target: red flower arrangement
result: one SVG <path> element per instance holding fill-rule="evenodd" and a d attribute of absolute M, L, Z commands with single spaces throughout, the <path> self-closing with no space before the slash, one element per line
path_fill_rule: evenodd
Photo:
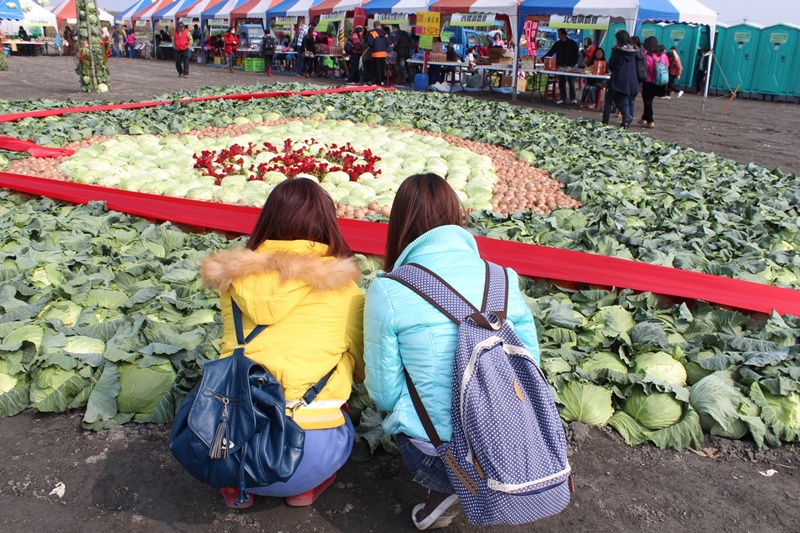
<path fill-rule="evenodd" d="M 224 177 L 234 174 L 247 174 L 249 180 L 262 180 L 266 172 L 279 171 L 291 179 L 302 173 L 320 178 L 329 172 L 342 171 L 348 174 L 351 181 L 357 181 L 358 176 L 367 172 L 377 175 L 382 172 L 374 168 L 375 163 L 381 159 L 369 150 L 358 151 L 349 143 L 342 146 L 334 144 L 324 147 L 317 156 L 310 153 L 311 146 L 317 144 L 313 138 L 303 142 L 300 147 L 294 148 L 292 139 L 286 139 L 281 150 L 266 141 L 260 146 L 250 142 L 246 147 L 235 144 L 226 149 L 209 151 L 205 150 L 193 156 L 195 160 L 194 168 L 200 170 L 205 175 L 214 177 L 218 186 Z M 256 165 L 251 163 L 246 170 L 244 157 L 253 158 L 264 152 L 276 154 L 268 161 Z"/>

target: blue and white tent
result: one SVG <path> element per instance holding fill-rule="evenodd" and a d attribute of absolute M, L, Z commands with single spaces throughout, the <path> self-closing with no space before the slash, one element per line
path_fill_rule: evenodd
<path fill-rule="evenodd" d="M 20 20 L 20 21 L 24 19 L 24 14 L 20 6 L 20 2 L 14 0 L 6 2 L 0 2 L 0 19 L 5 20 Z"/>
<path fill-rule="evenodd" d="M 269 9 L 266 14 L 267 19 L 278 17 L 305 17 L 307 23 L 308 23 L 309 11 L 313 6 L 322 2 L 324 0 L 286 0 Z"/>
<path fill-rule="evenodd" d="M 123 10 L 115 16 L 115 22 L 122 24 L 127 20 L 129 24 L 132 16 L 132 15 L 152 3 L 152 0 L 138 0 L 129 7 Z"/>
<path fill-rule="evenodd" d="M 227 20 L 230 24 L 230 15 L 233 10 L 249 1 L 247 0 L 223 0 L 202 12 L 201 19 L 204 24 L 206 20 L 215 19 L 222 19 Z"/>
<path fill-rule="evenodd" d="M 363 5 L 367 15 L 372 15 L 378 13 L 416 13 L 428 10 L 429 0 L 364 0 Z"/>
<path fill-rule="evenodd" d="M 672 22 L 684 22 L 710 26 L 710 35 L 713 37 L 717 19 L 717 13 L 697 0 L 522 0 L 519 10 L 520 17 L 531 15 L 583 15 L 606 16 L 621 18 L 625 20 L 629 33 L 634 34 L 644 20 Z"/>
<path fill-rule="evenodd" d="M 153 21 L 167 20 L 174 21 L 178 12 L 192 5 L 198 1 L 196 0 L 177 0 L 167 6 L 153 15 Z"/>

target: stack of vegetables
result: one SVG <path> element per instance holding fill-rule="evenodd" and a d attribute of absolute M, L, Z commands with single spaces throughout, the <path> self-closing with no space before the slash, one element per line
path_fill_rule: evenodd
<path fill-rule="evenodd" d="M 557 209 L 546 216 L 523 210 L 508 216 L 476 211 L 469 220 L 474 232 L 492 237 L 540 243 L 800 289 L 800 185 L 796 178 L 588 122 L 576 122 L 495 102 L 474 101 L 465 112 L 447 95 L 368 93 L 245 101 L 177 102 L 165 107 L 0 123 L 0 133 L 55 145 L 94 135 L 138 134 L 145 148 L 145 134 L 187 133 L 207 126 L 221 127 L 270 115 L 318 120 L 291 127 L 338 128 L 333 121 L 368 122 L 442 132 L 513 149 L 522 159 L 550 172 L 582 206 L 578 209 Z M 188 235 L 167 224 L 160 226 L 105 210 L 101 206 L 73 207 L 2 193 L 0 255 L 0 356 L 2 363 L 0 410 L 7 415 L 31 405 L 43 411 L 87 406 L 85 424 L 96 429 L 131 420 L 165 422 L 199 374 L 201 361 L 216 357 L 219 323 L 213 311 L 218 301 L 196 281 L 196 261 L 203 253 L 233 244 L 218 235 Z M 613 426 L 630 445 L 645 442 L 676 449 L 699 446 L 705 432 L 732 438 L 752 438 L 759 447 L 800 440 L 800 318 L 786 315 L 744 314 L 698 302 L 677 302 L 649 293 L 522 280 L 538 326 L 544 370 L 565 421 Z M 372 447 L 387 442 L 376 428 L 381 415 L 355 397 L 362 410 L 363 432 Z M 366 286 L 380 265 L 374 258 L 360 258 Z M 138 377 L 158 388 L 141 392 Z M 168 141 L 177 153 L 189 143 Z M 7 112 L 31 105 L 10 103 Z M 268 131 L 256 131 L 261 142 Z M 446 165 L 442 173 L 458 172 Z"/>
<path fill-rule="evenodd" d="M 107 66 L 106 47 L 101 40 L 101 32 L 95 0 L 76 0 L 76 9 L 78 18 L 77 27 L 78 44 L 76 53 L 78 60 L 76 71 L 79 77 L 82 91 L 104 93 L 108 91 L 110 80 L 109 71 Z"/>

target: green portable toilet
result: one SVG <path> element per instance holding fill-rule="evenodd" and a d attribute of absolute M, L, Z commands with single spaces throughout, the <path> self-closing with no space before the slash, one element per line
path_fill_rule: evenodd
<path fill-rule="evenodd" d="M 716 89 L 724 91 L 732 91 L 738 86 L 739 93 L 745 94 L 753 92 L 753 79 L 762 27 L 747 23 L 730 26 L 725 32 L 724 37 L 720 39 L 717 47 L 718 55 L 712 67 L 712 83 Z M 693 68 L 697 70 L 697 64 Z"/>
<path fill-rule="evenodd" d="M 725 41 L 729 25 L 718 22 L 715 29 L 714 48 L 714 55 L 715 61 L 712 70 L 712 75 L 709 88 L 714 94 L 726 90 L 718 84 L 723 82 L 717 66 L 720 62 L 722 47 L 721 43 Z M 691 70 L 696 70 L 697 58 L 694 64 Z M 692 80 L 694 80 L 695 72 L 692 72 Z M 687 68 L 685 64 L 683 68 Z"/>
<path fill-rule="evenodd" d="M 665 45 L 665 32 L 666 24 L 662 23 L 643 23 L 638 34 L 643 44 L 649 36 L 655 36 L 659 43 Z"/>
<path fill-rule="evenodd" d="M 666 26 L 663 32 L 664 38 L 663 45 L 668 50 L 675 46 L 684 69 L 681 77 L 676 80 L 676 85 L 685 87 L 691 85 L 694 75 L 694 65 L 696 64 L 698 53 L 698 48 L 701 48 L 701 36 L 707 34 L 707 27 L 687 24 L 671 24 Z M 706 37 L 705 42 L 709 42 Z"/>
<path fill-rule="evenodd" d="M 792 64 L 794 65 L 792 72 L 789 83 L 788 95 L 800 99 L 800 45 L 797 45 L 795 53 L 795 57 Z"/>
<path fill-rule="evenodd" d="M 616 44 L 616 33 L 621 30 L 626 30 L 627 28 L 625 22 L 611 23 L 608 30 L 605 34 L 599 46 L 604 49 L 605 57 L 610 58 L 613 46 Z"/>
<path fill-rule="evenodd" d="M 794 62 L 800 36 L 800 28 L 787 24 L 778 24 L 762 29 L 758 53 L 757 63 L 753 80 L 753 92 L 768 95 L 788 95 L 790 91 L 790 79 L 799 66 Z"/>

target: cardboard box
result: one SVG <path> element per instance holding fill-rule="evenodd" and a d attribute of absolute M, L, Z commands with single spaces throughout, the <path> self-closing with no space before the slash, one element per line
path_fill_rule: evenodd
<path fill-rule="evenodd" d="M 501 80 L 500 87 L 511 87 L 512 85 L 513 75 L 504 75 Z M 527 79 L 523 78 L 519 78 L 517 84 L 517 90 L 520 92 L 525 92 L 527 85 Z"/>
<path fill-rule="evenodd" d="M 513 59 L 510 53 L 506 50 L 502 48 L 488 48 L 489 55 L 489 59 L 491 64 L 508 64 L 512 63 Z"/>
<path fill-rule="evenodd" d="M 214 57 L 214 64 L 222 64 L 222 58 L 220 57 Z"/>

